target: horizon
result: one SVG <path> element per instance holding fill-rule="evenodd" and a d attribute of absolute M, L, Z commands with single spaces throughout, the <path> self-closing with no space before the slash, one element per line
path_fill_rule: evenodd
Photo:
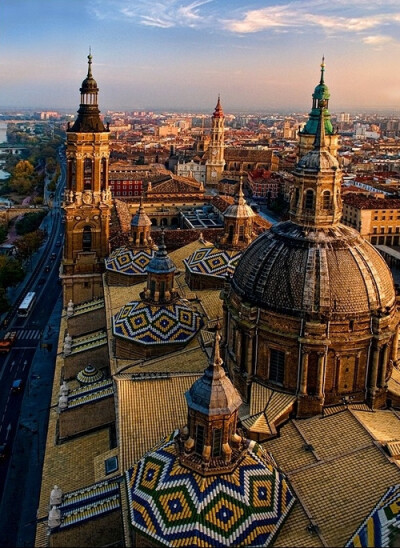
<path fill-rule="evenodd" d="M 79 105 L 79 88 L 87 72 L 87 57 L 90 46 L 93 56 L 93 74 L 99 86 L 99 106 L 101 110 L 213 111 L 219 92 L 226 112 L 301 112 L 310 110 L 313 90 L 319 82 L 321 58 L 325 56 L 325 81 L 331 93 L 329 108 L 333 112 L 391 111 L 400 113 L 400 74 L 395 69 L 399 52 L 400 7 L 397 0 L 368 2 L 364 0 L 312 1 L 254 0 L 244 4 L 239 0 L 231 0 L 228 9 L 222 0 L 161 0 L 155 4 L 149 0 L 20 0 L 2 0 L 0 23 L 0 45 L 5 53 L 1 62 L 2 84 L 0 103 L 10 108 L 60 109 L 77 109 Z"/>

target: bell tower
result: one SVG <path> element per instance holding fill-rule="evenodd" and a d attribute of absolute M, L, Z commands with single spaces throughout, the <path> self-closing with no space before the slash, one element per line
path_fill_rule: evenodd
<path fill-rule="evenodd" d="M 92 54 L 88 55 L 88 73 L 80 88 L 81 98 L 78 116 L 74 124 L 67 129 L 67 177 L 64 201 L 66 235 L 61 275 L 63 283 L 64 306 L 71 300 L 75 304 L 89 300 L 102 295 L 102 273 L 104 266 L 104 260 L 108 254 L 109 228 L 110 214 L 112 203 L 108 180 L 109 146 L 109 129 L 105 127 L 101 119 L 98 104 L 98 86 L 92 75 Z"/>
<path fill-rule="evenodd" d="M 210 143 L 208 149 L 208 159 L 206 162 L 206 185 L 210 187 L 215 187 L 221 178 L 225 163 L 224 158 L 224 115 L 220 100 L 220 96 L 218 96 L 218 100 L 212 118 Z"/>

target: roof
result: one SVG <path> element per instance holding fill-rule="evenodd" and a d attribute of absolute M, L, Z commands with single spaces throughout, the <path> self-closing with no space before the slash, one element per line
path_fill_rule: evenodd
<path fill-rule="evenodd" d="M 195 250 L 186 260 L 185 258 L 183 262 L 186 268 L 192 273 L 201 275 L 216 276 L 220 278 L 225 278 L 227 274 L 232 275 L 243 252 L 241 251 L 219 249 L 216 247 L 205 247 Z"/>
<path fill-rule="evenodd" d="M 161 368 L 158 374 L 152 373 L 140 373 L 141 368 L 136 368 L 137 374 L 120 374 L 115 377 L 117 392 L 118 396 L 116 400 L 117 408 L 118 431 L 121 432 L 120 441 L 120 447 L 121 469 L 128 469 L 146 453 L 173 430 L 184 425 L 187 420 L 187 407 L 184 395 L 196 379 L 199 378 L 200 372 L 194 373 L 178 374 L 178 370 L 173 374 L 168 373 L 169 367 L 165 359 L 154 360 L 154 365 L 160 364 Z M 207 362 L 205 354 L 199 350 L 186 353 L 185 358 L 180 364 L 180 370 L 185 369 L 185 364 L 196 360 L 196 355 L 201 352 L 203 360 L 200 364 L 203 370 Z M 168 361 L 177 363 L 176 355 Z"/>
<path fill-rule="evenodd" d="M 342 196 L 343 205 L 347 205 L 355 207 L 359 209 L 371 209 L 369 210 L 387 209 L 391 210 L 400 209 L 400 199 L 394 199 L 376 198 L 370 197 L 360 194 L 349 193 Z"/>
<path fill-rule="evenodd" d="M 372 548 L 376 547 L 397 546 L 398 544 L 400 524 L 400 484 L 389 488 L 370 514 L 345 546 L 346 548 L 359 547 L 365 547 Z"/>
<path fill-rule="evenodd" d="M 232 286 L 236 294 L 255 305 L 268 310 L 275 310 L 299 317 L 309 312 L 321 314 L 330 313 L 332 318 L 345 314 L 350 317 L 356 314 L 369 314 L 381 308 L 392 307 L 395 301 L 394 285 L 390 269 L 382 257 L 369 242 L 360 237 L 359 233 L 353 229 L 340 224 L 326 228 L 310 228 L 289 221 L 276 224 L 267 231 L 258 236 L 243 253 L 233 276 Z"/>
<path fill-rule="evenodd" d="M 281 470 L 286 474 L 291 485 L 314 525 L 314 536 L 318 536 L 326 546 L 343 546 L 390 486 L 400 483 L 400 469 L 376 444 L 374 439 L 363 426 L 360 417 L 372 417 L 376 413 L 359 411 L 355 412 L 347 409 L 339 413 L 322 418 L 318 417 L 302 420 L 292 420 L 280 428 L 280 436 L 262 444 L 273 456 Z M 289 538 L 279 535 L 280 545 L 299 546 L 295 541 L 289 544 Z M 287 524 L 286 534 L 290 529 L 290 515 Z"/>
<path fill-rule="evenodd" d="M 232 473 L 205 477 L 181 465 L 174 440 L 176 432 L 167 438 L 161 447 L 147 454 L 131 469 L 126 472 L 126 479 L 128 487 L 130 518 L 133 528 L 154 540 L 169 546 L 200 546 L 220 547 L 244 545 L 267 546 L 275 536 L 294 504 L 295 498 L 283 475 L 273 466 L 267 456 L 257 444 L 252 444 L 241 461 Z"/>
<path fill-rule="evenodd" d="M 193 310 L 180 300 L 173 303 L 159 306 L 149 305 L 141 301 L 135 301 L 127 303 L 113 318 L 113 334 L 122 338 L 145 345 L 185 343 L 194 337 L 203 323 L 200 314 Z"/>
<path fill-rule="evenodd" d="M 124 247 L 114 250 L 105 260 L 105 267 L 107 271 L 113 272 L 117 272 L 124 275 L 133 276 L 137 275 L 142 276 L 146 273 L 147 267 L 154 256 L 155 250 L 148 248 L 149 249 L 132 250 Z"/>

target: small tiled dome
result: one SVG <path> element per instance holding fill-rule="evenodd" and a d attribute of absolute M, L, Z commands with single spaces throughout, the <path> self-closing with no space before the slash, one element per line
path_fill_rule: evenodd
<path fill-rule="evenodd" d="M 77 374 L 77 380 L 82 384 L 89 384 L 100 381 L 103 377 L 103 373 L 91 365 L 88 365 L 82 370 Z"/>

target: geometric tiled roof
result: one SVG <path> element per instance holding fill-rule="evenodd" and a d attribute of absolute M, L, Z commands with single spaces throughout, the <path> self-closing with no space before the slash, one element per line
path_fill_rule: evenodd
<path fill-rule="evenodd" d="M 174 441 L 177 431 L 155 450 L 146 454 L 135 466 L 126 472 L 129 502 L 130 520 L 136 530 L 155 541 L 167 546 L 189 546 L 220 547 L 244 545 L 257 546 L 266 546 L 272 541 L 296 500 L 284 477 L 271 463 L 265 452 L 256 444 L 249 448 L 233 472 L 226 474 L 217 474 L 205 477 L 181 465 Z"/>
<path fill-rule="evenodd" d="M 59 507 L 61 514 L 61 520 L 60 529 L 62 529 L 100 516 L 120 508 L 120 493 L 119 482 L 114 478 L 78 490 L 70 493 L 64 494 L 62 503 Z"/>
<path fill-rule="evenodd" d="M 237 264 L 243 252 L 241 251 L 219 249 L 216 247 L 209 248 L 202 248 L 195 251 L 191 256 L 184 260 L 184 264 L 191 273 L 215 276 L 223 278 L 228 274 L 233 275 Z"/>
<path fill-rule="evenodd" d="M 127 304 L 113 317 L 113 334 L 137 343 L 148 345 L 172 343 L 185 343 L 190 341 L 202 326 L 203 324 L 200 314 L 194 311 L 179 300 L 173 303 L 160 306 L 149 305 L 141 301 L 134 301 Z"/>
<path fill-rule="evenodd" d="M 349 541 L 345 545 L 346 548 L 360 547 L 380 547 L 399 546 L 398 541 L 400 533 L 400 485 L 396 485 L 389 488 L 370 514 Z"/>
<path fill-rule="evenodd" d="M 153 249 L 148 249 L 132 250 L 125 248 L 120 248 L 113 251 L 105 261 L 105 269 L 110 272 L 115 272 L 127 275 L 141 275 L 145 274 L 147 266 L 154 256 L 155 252 Z"/>
<path fill-rule="evenodd" d="M 108 378 L 84 386 L 78 389 L 71 392 L 68 397 L 68 409 L 75 407 L 88 403 L 92 403 L 113 395 L 113 381 Z"/>

